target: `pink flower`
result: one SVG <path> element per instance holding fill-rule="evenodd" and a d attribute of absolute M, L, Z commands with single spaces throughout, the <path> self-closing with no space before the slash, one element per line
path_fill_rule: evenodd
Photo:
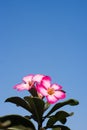
<path fill-rule="evenodd" d="M 36 87 L 38 92 L 40 93 L 47 98 L 47 101 L 51 104 L 55 103 L 56 102 L 60 99 L 66 98 L 64 97 L 66 96 L 64 91 L 60 90 L 63 88 L 59 85 L 57 84 L 51 84 L 50 79 L 45 77 L 44 77 L 41 83 L 42 84 L 37 85 L 37 87 Z"/>
<path fill-rule="evenodd" d="M 40 74 L 36 74 L 36 75 L 31 74 L 29 75 L 28 75 L 24 77 L 23 76 L 23 80 L 22 78 L 23 82 L 14 86 L 14 89 L 16 89 L 20 91 L 23 90 L 29 90 L 33 87 L 35 83 L 40 83 L 42 80 L 44 76 L 45 78 L 45 76 Z"/>

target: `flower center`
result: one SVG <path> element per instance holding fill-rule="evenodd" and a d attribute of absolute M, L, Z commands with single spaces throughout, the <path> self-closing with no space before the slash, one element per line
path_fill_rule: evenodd
<path fill-rule="evenodd" d="M 29 84 L 28 85 L 32 87 L 34 84 L 34 82 L 32 81 L 27 83 Z"/>
<path fill-rule="evenodd" d="M 54 88 L 48 88 L 47 93 L 48 91 L 49 96 L 50 95 L 54 94 L 55 91 Z"/>

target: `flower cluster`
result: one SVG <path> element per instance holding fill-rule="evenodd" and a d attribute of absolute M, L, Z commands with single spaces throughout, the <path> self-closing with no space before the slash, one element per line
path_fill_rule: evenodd
<path fill-rule="evenodd" d="M 48 102 L 48 103 L 52 104 L 56 102 L 60 99 L 62 99 L 66 97 L 66 95 L 64 91 L 62 90 L 62 86 L 59 85 L 54 83 L 53 85 L 51 82 L 51 77 L 49 76 L 44 75 L 40 74 L 36 74 L 36 75 L 31 74 L 29 75 L 28 75 L 24 77 L 23 76 L 23 80 L 22 78 L 23 82 L 14 86 L 14 89 L 17 89 L 18 91 L 27 90 L 29 91 L 33 88 L 35 88 L 39 96 L 40 94 L 42 98 L 43 97 L 47 97 L 46 98 Z"/>
<path fill-rule="evenodd" d="M 70 130 L 70 128 L 64 125 L 67 121 L 67 118 L 73 115 L 73 112 L 69 113 L 63 110 L 61 110 L 59 109 L 67 105 L 74 106 L 79 104 L 79 102 L 78 101 L 74 99 L 70 99 L 62 102 L 59 102 L 57 103 L 58 100 L 63 99 L 66 97 L 66 93 L 62 90 L 62 86 L 58 84 L 54 83 L 52 83 L 51 77 L 46 75 L 38 74 L 31 74 L 24 77 L 23 76 L 22 82 L 14 86 L 14 89 L 16 89 L 19 91 L 26 90 L 30 93 L 28 96 L 24 96 L 23 98 L 16 96 L 10 97 L 5 100 L 5 102 L 9 102 L 15 104 L 18 108 L 19 106 L 28 111 L 28 115 L 22 116 L 18 114 L 17 115 L 13 114 L 0 117 L 0 130 L 22 130 L 45 130 L 49 129 L 54 130 L 54 129 L 63 130 Z M 51 104 L 53 104 L 52 106 L 51 108 Z M 35 121 L 36 123 L 32 122 Z"/>

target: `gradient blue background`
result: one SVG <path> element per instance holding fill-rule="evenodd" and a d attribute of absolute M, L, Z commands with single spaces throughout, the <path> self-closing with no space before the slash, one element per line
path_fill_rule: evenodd
<path fill-rule="evenodd" d="M 63 109 L 69 112 L 75 111 L 75 115 L 68 119 L 67 125 L 73 130 L 82 130 L 86 129 L 86 125 L 87 121 L 86 117 L 87 115 L 87 61 L 87 4 L 86 0 L 45 0 L 0 0 L 0 116 L 7 114 L 13 114 L 11 113 L 26 115 L 27 113 L 24 109 L 18 108 L 13 104 L 8 103 L 4 103 L 5 99 L 12 96 L 19 96 L 23 97 L 29 93 L 27 91 L 19 92 L 13 89 L 13 86 L 21 81 L 22 77 L 28 74 L 32 73 L 36 74 L 39 73 L 49 75 L 52 77 L 53 81 L 58 83 L 62 85 L 67 94 L 67 99 L 72 98 L 79 99 L 80 105 L 74 107 L 68 106 Z"/>

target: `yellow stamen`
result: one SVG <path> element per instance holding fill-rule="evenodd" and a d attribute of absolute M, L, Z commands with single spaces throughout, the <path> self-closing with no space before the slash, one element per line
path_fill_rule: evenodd
<path fill-rule="evenodd" d="M 54 94 L 55 90 L 52 88 L 48 88 L 48 90 L 47 91 L 49 95 L 50 95 Z"/>

